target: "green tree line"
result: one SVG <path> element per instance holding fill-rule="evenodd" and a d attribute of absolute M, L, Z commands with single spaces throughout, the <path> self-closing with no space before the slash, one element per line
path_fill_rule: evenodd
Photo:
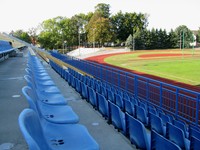
<path fill-rule="evenodd" d="M 110 5 L 108 4 L 101 3 L 95 6 L 95 11 L 84 14 L 83 13 L 74 15 L 70 18 L 60 16 L 50 19 L 43 21 L 39 27 L 39 34 L 36 34 L 36 29 L 32 28 L 27 33 L 22 30 L 19 30 L 15 32 L 12 32 L 13 35 L 21 39 L 34 44 L 39 43 L 42 48 L 49 49 L 61 49 L 65 47 L 80 46 L 89 47 L 94 46 L 110 46 L 111 43 L 117 46 L 126 46 L 130 48 L 139 49 L 157 49 L 176 48 L 180 46 L 183 46 L 182 42 L 184 41 L 184 47 L 188 47 L 192 40 L 192 32 L 184 25 L 177 27 L 174 31 L 166 32 L 166 30 L 159 29 L 155 29 L 147 30 L 148 22 L 148 16 L 147 14 L 131 12 L 122 13 L 121 11 L 111 16 L 110 9 Z M 198 33 L 197 40 L 200 40 L 200 30 Z"/>

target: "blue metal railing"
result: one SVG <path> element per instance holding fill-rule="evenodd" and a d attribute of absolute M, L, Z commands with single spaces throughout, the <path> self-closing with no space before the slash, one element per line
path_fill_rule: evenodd
<path fill-rule="evenodd" d="M 171 114 L 177 118 L 193 124 L 198 126 L 200 122 L 200 110 L 199 105 L 200 97 L 200 93 L 166 83 L 145 77 L 135 74 L 121 70 L 116 68 L 95 63 L 69 56 L 65 56 L 58 53 L 51 52 L 51 55 L 63 61 L 64 62 L 69 64 L 91 75 L 100 80 L 102 80 L 112 84 L 123 89 L 127 91 L 131 94 L 136 98 L 158 107 L 168 113 Z"/>

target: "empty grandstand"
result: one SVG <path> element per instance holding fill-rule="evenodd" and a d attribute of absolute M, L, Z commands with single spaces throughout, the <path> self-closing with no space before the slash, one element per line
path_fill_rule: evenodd
<path fill-rule="evenodd" d="M 47 52 L 26 43 L 24 44 L 29 47 L 30 53 L 28 56 L 26 74 L 25 78 L 27 87 L 23 87 L 23 92 L 29 104 L 30 109 L 26 109 L 20 114 L 19 121 L 20 128 L 30 149 L 102 149 L 127 149 L 167 149 L 177 150 L 180 149 L 195 150 L 199 149 L 200 143 L 200 111 L 199 109 L 200 93 L 190 90 L 134 74 L 111 67 L 102 65 L 55 52 Z M 47 70 L 50 70 L 49 65 L 63 78 L 60 82 L 64 85 L 59 89 L 52 79 Z M 67 108 L 68 106 L 69 112 L 64 113 Z M 106 130 L 112 126 L 112 131 Z M 67 98 L 63 97 L 64 92 Z M 83 107 L 83 103 L 88 106 Z M 64 117 L 70 114 L 70 117 Z M 74 89 L 69 92 L 70 88 Z M 102 125 L 105 125 L 103 129 Z"/>

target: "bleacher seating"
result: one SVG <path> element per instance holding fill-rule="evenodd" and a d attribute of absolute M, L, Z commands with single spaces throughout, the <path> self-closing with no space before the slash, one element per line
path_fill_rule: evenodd
<path fill-rule="evenodd" d="M 0 40 L 0 52 L 6 50 L 12 49 L 13 48 L 10 42 L 6 41 Z"/>
<path fill-rule="evenodd" d="M 156 107 L 150 103 L 143 102 L 142 100 L 136 98 L 119 87 L 106 82 L 78 72 L 69 67 L 64 69 L 60 66 L 51 60 L 50 59 L 50 64 L 54 70 L 60 74 L 72 87 L 76 89 L 82 97 L 93 106 L 95 106 L 95 109 L 100 112 L 105 119 L 121 132 L 129 138 L 132 143 L 136 145 L 136 147 L 146 149 L 156 149 L 162 145 L 160 142 L 163 141 L 163 143 L 166 147 L 172 147 L 175 149 L 185 148 L 188 149 L 192 146 L 195 149 L 197 149 L 197 145 L 200 146 L 198 141 L 200 138 L 198 137 L 199 127 L 194 127 L 198 129 L 195 139 L 193 139 L 195 144 L 191 145 L 190 142 L 193 137 L 191 133 L 195 134 L 195 131 L 190 133 L 190 129 L 186 129 L 189 135 L 189 138 L 185 138 L 187 137 L 181 129 L 181 126 L 178 126 L 176 123 L 175 117 L 168 113 L 161 110 L 160 107 Z M 188 143 L 184 147 L 180 143 L 173 139 L 176 134 L 171 134 L 170 125 L 174 126 L 183 133 L 183 139 Z M 152 137 L 150 135 L 153 130 L 157 131 L 158 136 L 154 134 L 154 136 L 158 142 L 154 143 L 154 145 L 151 145 L 152 141 Z M 136 125 L 133 125 L 136 119 L 138 130 L 137 131 L 142 135 L 136 135 L 135 130 Z M 96 99 L 94 100 L 90 96 L 90 92 L 91 90 L 94 96 L 96 92 Z M 136 136 L 139 136 L 139 142 Z M 115 111 L 112 106 L 115 106 Z M 151 114 L 155 115 L 153 118 Z M 79 81 L 80 85 L 78 83 Z"/>
<path fill-rule="evenodd" d="M 152 130 L 151 133 L 151 149 L 154 150 L 181 150 L 181 148 L 174 143 L 167 139 L 163 136 L 156 132 L 157 131 Z"/>
<path fill-rule="evenodd" d="M 56 86 L 53 81 L 45 70 L 38 58 L 34 54 L 33 56 L 29 54 L 28 65 L 26 70 L 27 74 L 25 77 L 28 86 L 23 87 L 22 91 L 28 102 L 30 108 L 22 111 L 19 117 L 19 125 L 21 130 L 28 145 L 30 150 L 40 150 L 59 149 L 63 150 L 65 149 L 78 150 L 82 149 L 93 150 L 99 150 L 99 145 L 93 138 L 88 131 L 84 125 L 78 124 L 79 118 L 69 105 L 67 105 L 67 101 L 62 95 L 60 91 Z M 59 69 L 58 73 L 61 73 L 62 69 Z"/>
<path fill-rule="evenodd" d="M 45 120 L 39 119 L 37 114 L 31 109 L 26 109 L 21 112 L 21 113 L 19 117 L 19 125 L 21 130 L 28 145 L 30 150 L 58 150 L 58 149 L 62 150 L 66 149 L 73 150 L 79 150 L 83 149 L 92 150 L 98 150 L 99 148 L 98 144 L 96 142 L 91 136 L 88 131 L 83 125 L 77 124 L 57 124 L 49 122 Z"/>

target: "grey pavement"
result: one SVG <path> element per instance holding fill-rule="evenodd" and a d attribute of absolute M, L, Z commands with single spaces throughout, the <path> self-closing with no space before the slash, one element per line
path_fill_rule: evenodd
<path fill-rule="evenodd" d="M 25 69 L 27 62 L 27 58 L 25 57 L 12 57 L 2 62 L 0 62 L 0 150 L 8 149 L 17 150 L 24 150 L 28 149 L 24 139 L 20 131 L 18 124 L 18 117 L 20 113 L 24 108 L 28 107 L 28 103 L 22 95 L 21 88 L 25 85 L 25 81 L 23 77 L 25 73 Z"/>

